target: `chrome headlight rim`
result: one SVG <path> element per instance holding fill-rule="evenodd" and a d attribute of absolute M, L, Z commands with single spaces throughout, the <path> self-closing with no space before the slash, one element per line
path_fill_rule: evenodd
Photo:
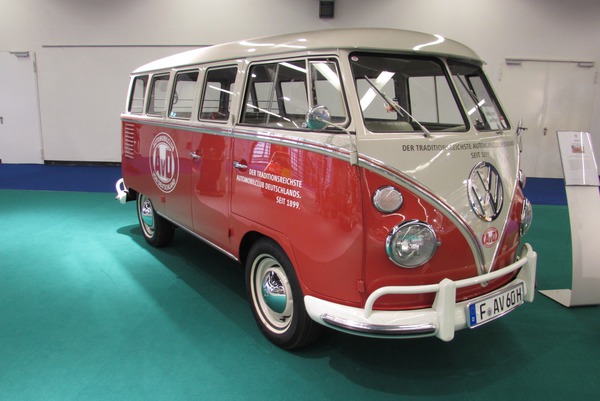
<path fill-rule="evenodd" d="M 394 227 L 386 239 L 386 253 L 391 261 L 400 267 L 410 269 L 417 268 L 429 262 L 436 252 L 437 249 L 440 245 L 435 231 L 431 225 L 419 220 L 409 220 Z M 409 230 L 414 228 L 416 228 L 429 235 L 428 244 L 429 251 L 422 255 L 417 255 L 411 263 L 410 259 L 415 255 L 411 255 L 412 252 L 408 252 L 408 256 L 405 260 L 401 259 L 402 255 L 400 255 L 396 252 L 398 243 L 397 240 L 400 235 L 407 235 Z M 417 252 L 421 250 L 418 248 Z"/>

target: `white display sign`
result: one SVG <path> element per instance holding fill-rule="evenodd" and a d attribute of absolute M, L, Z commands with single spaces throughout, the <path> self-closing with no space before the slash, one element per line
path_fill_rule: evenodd
<path fill-rule="evenodd" d="M 599 186 L 598 172 L 591 141 L 590 134 L 586 132 L 566 131 L 558 131 L 557 133 L 561 158 L 566 185 L 576 185 Z"/>
<path fill-rule="evenodd" d="M 597 169 L 589 133 L 583 132 L 557 131 L 564 173 L 572 241 L 572 289 L 564 289 L 539 291 L 543 294 L 568 307 L 600 304 L 600 248 L 597 241 L 600 230 L 600 199 L 598 191 L 599 182 Z"/>

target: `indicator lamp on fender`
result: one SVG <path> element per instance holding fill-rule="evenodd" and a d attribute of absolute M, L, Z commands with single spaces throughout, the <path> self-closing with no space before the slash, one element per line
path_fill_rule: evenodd
<path fill-rule="evenodd" d="M 414 268 L 423 265 L 432 258 L 440 244 L 432 227 L 424 222 L 413 220 L 401 224 L 397 226 L 391 231 L 386 240 L 386 251 L 390 259 L 400 267 L 409 268 Z"/>
<path fill-rule="evenodd" d="M 403 197 L 401 193 L 395 188 L 391 186 L 383 186 L 376 190 L 372 198 L 372 202 L 376 209 L 383 213 L 393 213 L 397 211 L 402 206 L 403 202 Z"/>
<path fill-rule="evenodd" d="M 531 202 L 525 197 L 523 204 L 521 215 L 521 219 L 520 228 L 521 235 L 524 235 L 529 229 L 531 225 L 533 217 L 533 213 L 532 206 Z"/>
<path fill-rule="evenodd" d="M 521 188 L 522 189 L 524 189 L 526 185 L 526 180 L 527 182 L 526 176 L 521 169 L 518 172 L 518 181 Z"/>

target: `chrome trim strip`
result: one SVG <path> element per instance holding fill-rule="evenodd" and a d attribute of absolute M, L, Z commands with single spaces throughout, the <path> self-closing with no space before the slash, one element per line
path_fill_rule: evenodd
<path fill-rule="evenodd" d="M 275 135 L 269 132 L 265 132 L 263 133 L 246 130 L 240 130 L 238 126 L 233 132 L 233 138 L 265 142 L 276 144 L 284 144 L 292 148 L 309 150 L 317 153 L 329 156 L 342 160 L 350 162 L 350 153 L 349 149 L 339 146 L 329 144 L 323 141 L 317 141 L 299 137 L 291 137 L 287 135 Z M 338 134 L 341 135 L 346 136 L 345 134 Z"/>
<path fill-rule="evenodd" d="M 422 197 L 437 208 L 456 225 L 467 241 L 475 258 L 479 274 L 483 274 L 486 272 L 483 252 L 474 233 L 463 219 L 452 209 L 431 192 L 414 181 L 398 170 L 383 166 L 383 164 L 379 161 L 360 154 L 359 161 L 359 166 L 372 171 L 385 177 L 397 184 Z"/>
<path fill-rule="evenodd" d="M 231 136 L 231 126 L 229 125 L 216 126 L 199 124 L 198 122 L 194 122 L 186 121 L 186 124 L 176 121 L 170 121 L 151 119 L 146 118 L 142 116 L 136 118 L 131 116 L 122 116 L 120 121 L 127 123 L 135 123 L 153 126 L 168 129 L 176 129 L 209 134 L 227 136 Z"/>
<path fill-rule="evenodd" d="M 153 120 L 149 120 L 144 117 L 140 117 L 122 116 L 120 121 L 130 123 L 140 123 L 167 129 L 184 129 L 190 131 L 215 135 L 228 136 L 233 136 L 234 138 L 265 142 L 276 144 L 283 144 L 296 149 L 304 149 L 350 162 L 350 150 L 344 147 L 326 143 L 325 141 L 317 141 L 299 137 L 293 137 L 289 135 L 278 135 L 268 131 L 262 132 L 240 129 L 240 126 L 236 126 L 232 129 L 230 125 L 224 126 L 222 130 L 217 127 L 195 124 L 194 125 Z M 341 134 L 329 134 L 331 135 L 341 135 L 345 137 L 347 135 Z"/>
<path fill-rule="evenodd" d="M 377 335 L 420 336 L 434 334 L 437 329 L 435 325 L 430 323 L 422 324 L 416 324 L 398 325 L 390 326 L 370 324 L 347 320 L 324 313 L 320 317 L 324 322 L 337 328 L 354 332 L 367 333 L 371 335 Z"/>
<path fill-rule="evenodd" d="M 211 247 L 219 251 L 232 259 L 237 262 L 239 262 L 239 258 L 219 246 L 199 235 L 193 231 L 181 225 L 175 221 L 163 215 L 156 212 L 158 214 L 162 217 L 183 230 L 200 240 Z"/>

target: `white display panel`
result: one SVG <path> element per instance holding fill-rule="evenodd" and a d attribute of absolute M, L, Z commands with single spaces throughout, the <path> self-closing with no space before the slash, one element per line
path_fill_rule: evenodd
<path fill-rule="evenodd" d="M 597 171 L 597 166 L 594 155 L 590 134 L 586 132 L 564 131 L 558 131 L 557 134 L 566 185 L 584 185 L 599 186 L 599 181 Z"/>
<path fill-rule="evenodd" d="M 598 192 L 599 183 L 594 155 L 589 133 L 584 132 L 562 131 L 557 133 L 565 179 L 572 243 L 572 284 L 571 289 L 547 290 L 539 292 L 568 307 L 600 304 L 600 248 L 597 243 L 600 232 L 600 196 Z"/>

